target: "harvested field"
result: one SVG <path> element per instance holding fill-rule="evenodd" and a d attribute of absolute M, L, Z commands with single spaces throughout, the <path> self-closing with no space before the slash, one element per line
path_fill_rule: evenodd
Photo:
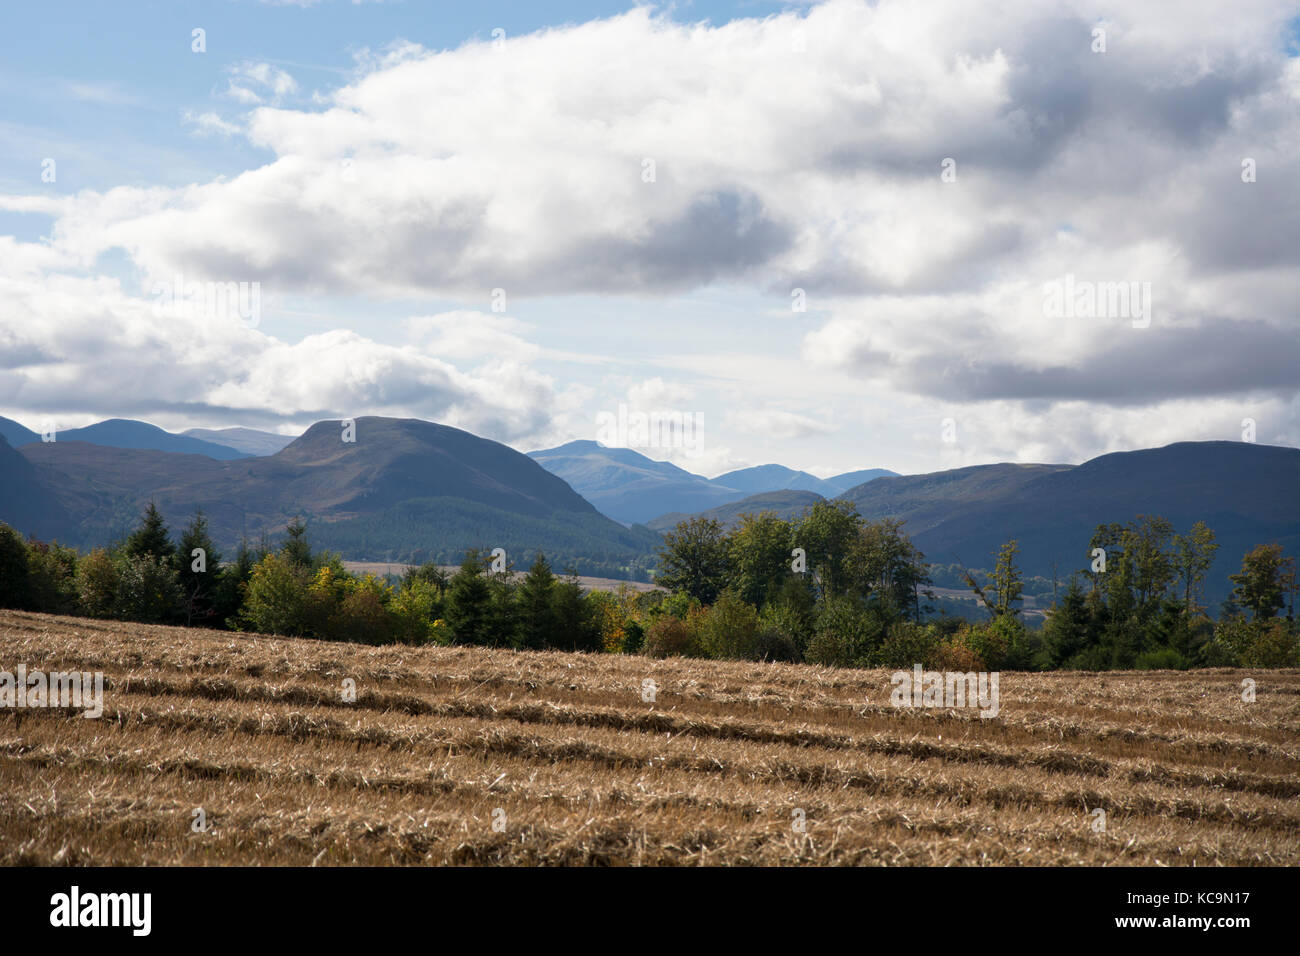
<path fill-rule="evenodd" d="M 0 864 L 485 864 L 1296 865 L 1300 860 L 1300 671 L 1002 674 L 999 717 L 983 720 L 970 711 L 891 707 L 889 673 L 787 665 L 451 648 L 376 647 L 139 625 L 0 611 L 0 669 L 103 671 L 104 715 L 95 721 L 54 709 L 0 712 Z M 1257 680 L 1256 701 L 1242 702 L 1242 678 Z M 641 699 L 646 678 L 658 685 L 653 703 Z M 356 702 L 343 700 L 344 679 L 355 680 Z M 206 833 L 191 829 L 199 807 L 209 823 Z M 1105 832 L 1094 831 L 1098 807 L 1105 812 Z"/>

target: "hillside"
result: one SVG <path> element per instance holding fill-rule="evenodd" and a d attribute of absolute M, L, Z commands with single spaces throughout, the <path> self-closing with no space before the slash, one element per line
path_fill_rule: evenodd
<path fill-rule="evenodd" d="M 246 457 L 244 453 L 226 445 L 205 441 L 186 435 L 173 434 L 148 423 L 124 419 L 112 419 L 83 427 L 55 431 L 55 442 L 82 442 L 109 447 L 163 451 L 184 454 L 200 454 L 220 460 L 227 460 Z M 4 434 L 15 446 L 39 441 L 41 436 L 6 418 Z M 16 435 L 19 441 L 14 441 L 11 435 Z"/>
<path fill-rule="evenodd" d="M 747 513 L 771 512 L 788 521 L 798 520 L 809 507 L 825 498 L 814 491 L 769 491 L 753 495 L 737 501 L 701 512 L 699 516 L 719 521 L 726 528 L 731 528 L 738 522 L 741 515 Z M 696 516 L 678 512 L 662 515 L 648 522 L 646 526 L 657 531 L 672 530 L 679 522 Z"/>
<path fill-rule="evenodd" d="M 1003 464 L 916 476 L 879 479 L 851 490 L 846 495 L 865 517 L 902 517 L 913 540 L 934 562 L 960 561 L 972 567 L 991 567 L 993 555 L 1004 540 L 1018 539 L 1025 573 L 1051 577 L 1055 562 L 1062 577 L 1087 565 L 1089 539 L 1098 523 L 1127 521 L 1140 514 L 1162 515 L 1182 531 L 1201 520 L 1215 530 L 1220 549 L 1207 579 L 1209 599 L 1221 600 L 1231 589 L 1226 577 L 1239 569 L 1242 555 L 1256 544 L 1278 542 L 1292 555 L 1300 553 L 1300 450 L 1238 442 L 1196 442 L 1102 456 L 1078 466 Z"/>
<path fill-rule="evenodd" d="M 69 441 L 27 444 L 19 452 L 76 527 L 70 541 L 85 546 L 106 543 L 131 528 L 144 504 L 153 499 L 176 530 L 199 507 L 208 515 L 215 541 L 228 550 L 239 540 L 277 532 L 297 514 L 309 520 L 312 541 L 356 560 L 459 560 L 466 547 L 506 548 L 516 560 L 527 560 L 540 548 L 563 566 L 590 573 L 626 574 L 644 567 L 644 556 L 658 539 L 647 529 L 628 529 L 603 516 L 559 478 L 509 447 L 452 428 L 422 421 L 369 417 L 356 420 L 356 443 L 343 442 L 340 422 L 319 422 L 276 455 L 221 462 L 206 456 L 109 447 Z M 26 532 L 36 518 L 19 508 L 12 524 Z"/>
<path fill-rule="evenodd" d="M 232 427 L 220 429 L 192 428 L 182 433 L 183 435 L 230 448 L 250 456 L 263 456 L 275 454 L 293 441 L 294 437 L 242 427 Z"/>
<path fill-rule="evenodd" d="M 769 464 L 729 472 L 713 479 L 716 483 L 741 490 L 748 495 L 785 490 L 814 492 L 823 497 L 834 497 L 855 486 L 880 477 L 892 476 L 897 473 L 884 469 L 865 469 L 821 479 L 807 472 L 799 471 L 777 464 Z"/>
<path fill-rule="evenodd" d="M 755 494 L 786 491 L 813 492 L 821 496 L 833 496 L 873 478 L 895 474 L 881 469 L 859 471 L 824 479 L 777 464 L 762 465 L 733 471 L 712 479 L 691 473 L 667 461 L 657 461 L 631 449 L 607 447 L 595 441 L 579 440 L 551 449 L 530 452 L 530 456 L 567 482 L 606 515 L 624 523 L 660 524 L 670 516 L 689 514 L 721 507 Z"/>
<path fill-rule="evenodd" d="M 718 484 L 665 461 L 656 461 L 631 449 L 606 447 L 594 441 L 575 441 L 555 448 L 532 452 L 528 455 L 549 471 L 562 478 L 602 513 L 625 524 L 643 522 L 669 511 L 698 511 L 745 497 L 744 491 Z"/>
<path fill-rule="evenodd" d="M 1239 671 L 1002 674 L 997 717 L 982 720 L 975 709 L 894 708 L 889 673 L 789 665 L 451 647 L 370 646 L 115 623 L 0 611 L 0 656 L 35 669 L 85 669 L 105 674 L 102 718 L 69 720 L 61 711 L 34 707 L 5 723 L 0 756 L 0 865 L 493 865 L 1104 865 L 1295 866 L 1300 863 L 1299 671 L 1271 671 L 1243 720 Z M 192 808 L 204 808 L 207 831 L 192 831 Z M 1105 808 L 1109 826 L 1094 833 L 1094 807 Z M 356 681 L 353 703 L 340 694 L 344 677 Z"/>

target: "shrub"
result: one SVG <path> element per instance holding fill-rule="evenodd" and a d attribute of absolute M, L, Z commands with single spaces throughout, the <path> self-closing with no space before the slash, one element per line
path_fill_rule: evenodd
<path fill-rule="evenodd" d="M 937 630 L 921 626 L 911 622 L 901 621 L 891 626 L 872 657 L 872 663 L 878 666 L 894 668 L 909 668 L 918 663 L 924 664 L 935 659 L 940 641 Z"/>
<path fill-rule="evenodd" d="M 282 554 L 268 554 L 254 567 L 247 585 L 247 594 L 240 621 L 258 632 L 300 636 L 312 632 L 312 624 L 319 625 L 324 610 L 325 598 L 330 592 L 327 587 L 319 587 L 308 569 L 293 562 Z M 314 589 L 313 600 L 309 602 L 309 588 Z"/>
<path fill-rule="evenodd" d="M 121 557 L 119 565 L 119 588 L 117 596 L 115 616 L 128 620 L 149 623 L 160 623 L 174 620 L 181 614 L 182 596 L 176 572 L 169 558 L 157 556 L 149 551 L 138 555 Z"/>
<path fill-rule="evenodd" d="M 968 642 L 968 631 L 963 631 L 940 642 L 931 653 L 929 663 L 933 668 L 944 671 L 955 671 L 965 673 L 986 671 L 987 667 L 983 658 Z"/>
<path fill-rule="evenodd" d="M 793 639 L 788 635 L 775 630 L 763 629 L 756 636 L 754 643 L 754 658 L 761 661 L 796 663 L 800 661 L 802 657 Z"/>
<path fill-rule="evenodd" d="M 1253 638 L 1241 656 L 1242 665 L 1246 667 L 1275 668 L 1290 667 L 1300 663 L 1297 659 L 1297 640 L 1287 621 L 1281 618 L 1274 618 L 1260 624 L 1255 630 Z"/>
<path fill-rule="evenodd" d="M 75 576 L 78 556 L 75 550 L 60 546 L 56 543 L 48 544 L 33 541 L 28 548 L 28 606 L 33 610 L 49 613 L 64 614 L 75 613 L 79 604 Z"/>
<path fill-rule="evenodd" d="M 850 667 L 867 666 L 868 660 L 880 638 L 880 625 L 878 619 L 860 607 L 851 599 L 844 597 L 832 597 L 820 602 L 813 636 L 804 653 L 807 662 L 831 666 Z"/>
<path fill-rule="evenodd" d="M 92 617 L 105 618 L 113 617 L 118 608 L 118 594 L 121 586 L 119 568 L 107 551 L 101 548 L 92 551 L 79 561 L 75 583 L 82 612 Z"/>
<path fill-rule="evenodd" d="M 757 610 L 730 589 L 723 591 L 702 621 L 699 634 L 701 646 L 707 655 L 715 659 L 756 659 L 756 640 L 759 630 Z"/>
<path fill-rule="evenodd" d="M 695 636 L 686 623 L 677 617 L 665 615 L 651 623 L 646 632 L 643 647 L 643 653 L 650 657 L 661 658 L 676 656 L 699 657 L 702 653 Z"/>
<path fill-rule="evenodd" d="M 1141 654 L 1135 659 L 1134 668 L 1140 670 L 1187 670 L 1190 663 L 1178 652 L 1171 648 L 1158 648 Z"/>

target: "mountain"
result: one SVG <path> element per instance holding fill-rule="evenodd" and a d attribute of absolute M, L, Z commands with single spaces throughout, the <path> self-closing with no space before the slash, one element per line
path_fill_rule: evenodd
<path fill-rule="evenodd" d="M 630 449 L 607 447 L 591 440 L 578 440 L 555 448 L 531 452 L 529 456 L 549 471 L 563 479 L 604 514 L 625 524 L 643 522 L 669 511 L 694 512 L 745 497 L 744 491 L 722 485 L 663 461 L 656 461 Z"/>
<path fill-rule="evenodd" d="M 885 469 L 864 469 L 833 476 L 822 481 L 822 487 L 813 489 L 828 497 L 837 497 L 855 486 L 883 477 L 896 477 L 898 473 Z"/>
<path fill-rule="evenodd" d="M 806 472 L 796 470 L 777 464 L 768 464 L 729 472 L 713 479 L 716 483 L 742 491 L 748 495 L 771 491 L 787 490 L 820 491 L 822 480 Z"/>
<path fill-rule="evenodd" d="M 57 539 L 65 542 L 75 535 L 75 522 L 47 485 L 47 481 L 29 461 L 9 443 L 5 434 L 0 431 L 0 520 L 23 532 L 47 541 Z"/>
<path fill-rule="evenodd" d="M 19 456 L 35 468 L 44 486 L 76 523 L 76 543 L 87 546 L 109 542 L 133 527 L 144 504 L 154 499 L 176 533 L 198 507 L 207 514 L 215 542 L 228 552 L 243 536 L 251 540 L 280 531 L 296 514 L 305 517 L 315 546 L 339 550 L 353 560 L 458 561 L 467 547 L 505 548 L 510 558 L 525 568 L 536 550 L 544 550 L 556 567 L 609 576 L 643 573 L 659 536 L 643 527 L 628 529 L 602 515 L 568 485 L 533 460 L 501 444 L 453 428 L 422 421 L 366 417 L 355 420 L 355 442 L 344 442 L 340 421 L 318 422 L 276 455 L 219 461 L 204 455 L 109 447 L 65 440 L 24 445 Z M 34 517 L 20 512 L 12 523 L 24 531 Z"/>
<path fill-rule="evenodd" d="M 1207 579 L 1207 599 L 1218 603 L 1232 590 L 1227 576 L 1239 570 L 1243 554 L 1258 544 L 1278 542 L 1292 555 L 1300 555 L 1300 450 L 1238 442 L 1188 442 L 1162 448 L 1103 455 L 1080 465 L 1001 463 L 912 476 L 876 477 L 841 494 L 869 520 L 900 519 L 913 542 L 935 563 L 991 569 L 997 549 L 1010 538 L 1019 541 L 1019 563 L 1025 575 L 1051 578 L 1055 570 L 1062 582 L 1090 562 L 1088 544 L 1097 524 L 1125 523 L 1140 515 L 1162 515 L 1184 534 L 1197 520 L 1213 528 L 1220 548 Z M 789 520 L 798 518 L 818 497 L 810 492 L 787 491 L 757 495 L 700 512 L 731 527 L 742 513 L 770 510 Z M 662 532 L 689 515 L 675 512 L 647 522 L 648 527 Z"/>
<path fill-rule="evenodd" d="M 205 441 L 192 437 L 170 433 L 151 424 L 127 419 L 111 419 L 84 427 L 57 431 L 51 444 L 83 442 L 102 446 L 132 449 L 144 449 L 191 454 L 200 454 L 220 460 L 227 460 L 246 457 L 244 453 L 227 446 Z M 0 419 L 0 433 L 15 447 L 41 441 L 41 436 L 8 419 Z"/>
<path fill-rule="evenodd" d="M 907 532 L 932 561 L 947 563 L 958 560 L 972 567 L 991 568 L 997 548 L 1008 539 L 1018 539 L 1024 573 L 1052 577 L 1054 563 L 1062 580 L 1089 563 L 1088 543 L 1097 524 L 1128 521 L 1140 514 L 1164 516 L 1182 533 L 1197 521 L 1205 521 L 1216 533 L 1219 550 L 1207 580 L 1207 597 L 1217 602 L 1231 591 L 1227 575 L 1238 571 L 1244 553 L 1258 544 L 1278 542 L 1292 555 L 1300 553 L 1300 450 L 1238 442 L 1187 442 L 1154 449 L 1104 455 L 1077 466 L 1000 464 L 925 475 L 878 479 L 850 490 L 846 495 L 866 518 L 903 517 Z"/>
<path fill-rule="evenodd" d="M 779 490 L 797 490 L 814 492 L 824 497 L 835 497 L 855 486 L 879 477 L 896 476 L 895 472 L 884 469 L 867 469 L 850 472 L 824 479 L 777 464 L 768 464 L 730 472 L 712 479 L 716 483 L 741 490 L 750 495 Z"/>
<path fill-rule="evenodd" d="M 251 456 L 265 456 L 277 453 L 293 441 L 294 437 L 242 427 L 232 427 L 221 429 L 192 428 L 180 434 L 207 442 L 228 447 Z"/>
<path fill-rule="evenodd" d="M 531 452 L 530 456 L 570 485 L 605 514 L 625 524 L 657 521 L 716 508 L 755 494 L 778 491 L 807 491 L 830 497 L 871 478 L 895 473 L 881 470 L 854 472 L 826 480 L 775 463 L 733 471 L 713 479 L 696 475 L 666 461 L 657 461 L 630 449 L 607 447 L 595 441 L 579 440 L 555 448 Z"/>
<path fill-rule="evenodd" d="M 774 512 L 777 516 L 789 521 L 796 520 L 816 502 L 825 500 L 823 496 L 812 491 L 782 490 L 761 493 L 704 511 L 700 516 L 717 520 L 728 529 L 738 522 L 740 515 L 747 513 Z M 646 526 L 655 531 L 671 530 L 681 521 L 696 516 L 682 513 L 669 513 L 647 522 Z"/>
<path fill-rule="evenodd" d="M 0 417 L 0 434 L 10 446 L 15 447 L 40 439 L 40 435 L 17 422 L 8 418 Z"/>

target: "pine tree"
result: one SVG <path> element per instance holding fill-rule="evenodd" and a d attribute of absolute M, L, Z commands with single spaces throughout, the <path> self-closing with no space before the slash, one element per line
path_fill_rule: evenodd
<path fill-rule="evenodd" d="M 314 562 L 312 553 L 306 537 L 306 527 L 300 517 L 295 517 L 286 528 L 287 537 L 281 548 L 281 552 L 293 565 L 304 568 L 311 568 Z"/>
<path fill-rule="evenodd" d="M 220 564 L 221 556 L 211 540 L 206 519 L 202 511 L 198 509 L 181 536 L 177 563 L 187 626 L 197 622 L 210 626 L 221 624 L 216 618 L 215 605 L 219 590 Z"/>
<path fill-rule="evenodd" d="M 552 601 L 556 579 L 544 555 L 538 552 L 533 564 L 518 589 L 516 597 L 517 617 L 517 642 L 522 647 L 532 649 L 544 649 L 558 644 Z"/>
<path fill-rule="evenodd" d="M 177 551 L 170 538 L 168 529 L 155 503 L 151 500 L 138 527 L 128 538 L 125 548 L 126 555 L 131 558 L 141 557 L 148 554 L 168 563 L 173 562 Z"/>

